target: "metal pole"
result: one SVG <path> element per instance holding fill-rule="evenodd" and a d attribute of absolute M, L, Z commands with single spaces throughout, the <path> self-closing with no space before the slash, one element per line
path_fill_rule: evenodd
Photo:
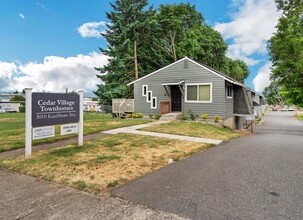
<path fill-rule="evenodd" d="M 27 88 L 25 89 L 26 97 L 26 105 L 25 112 L 26 110 L 25 117 L 26 115 L 25 120 L 25 158 L 30 158 L 32 153 L 32 114 L 32 88 Z"/>
<path fill-rule="evenodd" d="M 79 129 L 78 134 L 78 144 L 79 146 L 83 146 L 83 91 L 81 90 L 78 91 L 79 97 L 79 121 L 78 125 Z"/>

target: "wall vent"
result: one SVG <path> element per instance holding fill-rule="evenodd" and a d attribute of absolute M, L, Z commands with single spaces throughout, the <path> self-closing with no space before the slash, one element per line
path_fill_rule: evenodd
<path fill-rule="evenodd" d="M 188 69 L 189 68 L 188 61 L 189 60 L 184 60 L 184 69 Z"/>

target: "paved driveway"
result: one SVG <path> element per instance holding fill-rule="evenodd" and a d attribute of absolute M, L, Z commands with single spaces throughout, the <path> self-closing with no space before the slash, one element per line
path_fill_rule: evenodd
<path fill-rule="evenodd" d="M 149 207 L 170 212 L 193 219 L 302 219 L 303 215 L 303 124 L 293 117 L 294 113 L 284 112 L 271 112 L 266 117 L 264 125 L 255 127 L 256 135 L 238 139 L 170 165 L 153 173 L 112 191 L 113 195 L 127 199 L 131 201 L 146 205 Z"/>

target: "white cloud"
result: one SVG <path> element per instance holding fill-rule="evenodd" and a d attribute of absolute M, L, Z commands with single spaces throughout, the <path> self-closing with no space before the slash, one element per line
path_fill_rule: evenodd
<path fill-rule="evenodd" d="M 25 15 L 21 13 L 19 13 L 19 17 L 22 19 L 25 19 Z"/>
<path fill-rule="evenodd" d="M 40 7 L 42 9 L 44 9 L 42 10 L 46 12 L 50 10 L 49 8 L 48 8 L 43 4 L 39 2 L 36 2 L 36 5 Z"/>
<path fill-rule="evenodd" d="M 281 14 L 280 12 L 277 12 L 276 5 L 274 0 L 232 0 L 232 6 L 235 11 L 231 15 L 231 22 L 223 23 L 216 23 L 214 28 L 218 31 L 223 35 L 224 39 L 232 40 L 227 53 L 228 56 L 234 59 L 241 59 L 245 61 L 248 65 L 254 65 L 260 61 L 248 57 L 254 54 L 258 54 L 263 55 L 267 54 L 267 48 L 266 41 L 269 40 L 272 35 L 276 29 L 275 27 L 279 18 Z"/>
<path fill-rule="evenodd" d="M 96 76 L 97 72 L 93 67 L 101 67 L 108 63 L 108 57 L 99 53 L 93 52 L 88 55 L 84 55 L 80 54 L 74 57 L 67 57 L 67 58 L 56 56 L 48 56 L 44 58 L 44 62 L 38 63 L 30 62 L 26 64 L 17 66 L 15 64 L 15 69 L 12 67 L 6 71 L 8 76 L 7 78 L 12 77 L 6 80 L 7 84 L 0 86 L 0 90 L 22 90 L 23 88 L 30 87 L 37 91 L 64 92 L 67 87 L 70 90 L 75 90 L 84 89 L 84 91 L 96 90 L 96 84 L 101 84 L 100 80 Z M 0 70 L 5 67 L 1 62 L 0 64 Z M 12 78 L 13 73 L 19 73 L 13 77 Z"/>
<path fill-rule="evenodd" d="M 107 23 L 103 21 L 99 21 L 101 22 L 91 22 L 82 24 L 78 29 L 77 29 L 80 34 L 83 38 L 92 37 L 101 38 L 99 37 L 103 37 L 99 34 L 101 33 L 105 33 L 106 25 Z"/>
<path fill-rule="evenodd" d="M 271 62 L 267 62 L 264 66 L 260 68 L 260 69 L 255 77 L 252 82 L 254 86 L 254 90 L 260 93 L 262 93 L 262 92 L 266 86 L 267 87 L 270 83 L 270 77 L 272 64 Z"/>
<path fill-rule="evenodd" d="M 14 63 L 2 62 L 0 60 L 0 89 L 9 85 L 10 82 L 13 74 L 15 72 L 17 72 L 17 67 Z"/>

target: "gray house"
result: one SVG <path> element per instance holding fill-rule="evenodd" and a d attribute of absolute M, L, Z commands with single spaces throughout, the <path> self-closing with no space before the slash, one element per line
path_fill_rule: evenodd
<path fill-rule="evenodd" d="M 185 113 L 192 112 L 199 115 L 203 113 L 207 113 L 211 119 L 215 114 L 220 116 L 226 126 L 239 129 L 243 127 L 246 119 L 254 114 L 253 109 L 253 104 L 251 101 L 251 90 L 241 83 L 211 68 L 197 62 L 189 58 L 184 58 L 156 71 L 134 81 L 127 85 L 134 85 L 134 110 L 138 113 L 142 113 L 146 115 L 151 114 L 164 114 L 172 112 L 176 112 Z"/>

